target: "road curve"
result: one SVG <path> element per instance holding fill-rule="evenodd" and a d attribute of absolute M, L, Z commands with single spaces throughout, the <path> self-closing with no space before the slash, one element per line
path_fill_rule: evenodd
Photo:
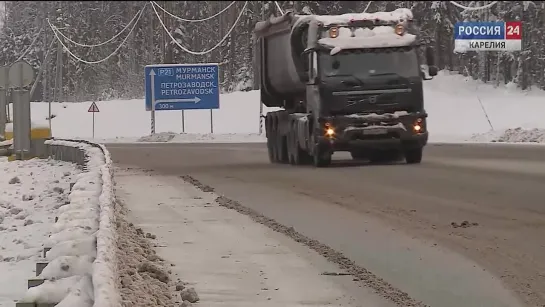
<path fill-rule="evenodd" d="M 189 175 L 210 186 L 220 193 L 250 208 L 334 249 L 414 298 L 430 306 L 450 307 L 469 306 L 509 307 L 520 306 L 545 306 L 545 242 L 542 238 L 545 232 L 545 146 L 480 145 L 474 144 L 431 144 L 426 147 L 422 165 L 374 165 L 354 163 L 345 153 L 335 154 L 333 166 L 320 169 L 309 167 L 269 164 L 264 144 L 172 144 L 106 144 L 116 164 L 128 166 L 135 166 L 171 175 Z"/>

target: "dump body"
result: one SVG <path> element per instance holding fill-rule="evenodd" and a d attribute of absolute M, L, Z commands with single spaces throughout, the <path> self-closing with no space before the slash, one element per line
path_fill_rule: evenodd
<path fill-rule="evenodd" d="M 262 102 L 268 107 L 284 107 L 283 101 L 292 99 L 299 96 L 304 95 L 305 91 L 303 60 L 299 55 L 305 50 L 301 40 L 301 31 L 294 31 L 294 26 L 298 18 L 291 13 L 278 17 L 273 17 L 266 21 L 256 23 L 255 31 L 258 41 L 257 45 L 259 58 L 262 98 Z"/>

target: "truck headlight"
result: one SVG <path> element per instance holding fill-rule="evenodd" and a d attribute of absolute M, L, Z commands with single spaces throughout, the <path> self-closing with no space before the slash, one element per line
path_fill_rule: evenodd
<path fill-rule="evenodd" d="M 420 119 L 417 119 L 413 125 L 413 128 L 414 132 L 419 133 L 423 132 L 423 119 L 419 118 Z"/>

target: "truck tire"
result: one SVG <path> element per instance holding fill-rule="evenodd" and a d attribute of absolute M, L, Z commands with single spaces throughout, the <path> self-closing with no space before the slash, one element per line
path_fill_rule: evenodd
<path fill-rule="evenodd" d="M 316 150 L 313 157 L 313 165 L 316 167 L 326 167 L 330 165 L 332 161 L 332 157 L 331 154 L 327 153 L 324 153 L 319 150 Z"/>
<path fill-rule="evenodd" d="M 292 129 L 288 136 L 288 153 L 290 164 L 295 165 L 302 165 L 309 164 L 311 158 L 306 151 L 303 150 L 300 146 L 296 130 Z"/>
<path fill-rule="evenodd" d="M 266 116 L 265 125 L 267 140 L 267 147 L 268 155 L 270 163 L 275 163 L 276 161 L 276 154 L 275 156 L 276 150 L 274 144 L 275 135 L 275 131 L 273 130 L 273 126 L 274 128 L 272 117 L 270 112 Z"/>
<path fill-rule="evenodd" d="M 288 125 L 289 123 L 287 117 L 287 113 L 283 111 L 278 111 L 273 113 L 274 120 L 273 123 L 274 123 L 275 139 L 276 163 L 288 163 L 289 161 L 288 155 L 287 136 L 281 133 L 287 129 L 282 129 L 284 125 Z"/>
<path fill-rule="evenodd" d="M 324 149 L 319 146 L 318 142 L 316 142 L 314 137 L 313 136 L 312 141 L 314 145 L 312 159 L 313 157 L 313 165 L 316 167 L 326 167 L 330 165 L 332 161 L 332 154 L 329 152 L 325 152 Z"/>
<path fill-rule="evenodd" d="M 423 147 L 419 147 L 415 148 L 405 149 L 404 153 L 406 162 L 408 164 L 416 164 L 421 163 L 423 154 Z"/>
<path fill-rule="evenodd" d="M 287 142 L 288 156 L 289 164 L 294 165 L 296 165 L 296 161 L 295 142 L 295 134 L 293 130 L 290 130 L 287 137 Z"/>
<path fill-rule="evenodd" d="M 282 135 L 278 133 L 277 136 L 276 140 L 277 140 L 276 144 L 277 154 L 277 163 L 287 163 L 289 162 L 287 144 L 287 137 L 283 136 Z"/>
<path fill-rule="evenodd" d="M 267 139 L 267 148 L 268 152 L 269 160 L 271 163 L 275 163 L 276 161 L 275 151 L 273 139 L 270 134 L 269 137 Z"/>

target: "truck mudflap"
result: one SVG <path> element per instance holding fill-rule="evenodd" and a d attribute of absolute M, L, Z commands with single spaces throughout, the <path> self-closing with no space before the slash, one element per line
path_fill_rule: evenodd
<path fill-rule="evenodd" d="M 393 148 L 412 148 L 423 147 L 427 144 L 428 136 L 427 126 L 426 122 L 427 114 L 419 113 L 397 112 L 378 115 L 376 114 L 357 114 L 338 116 L 327 118 L 324 123 L 324 135 L 321 140 L 323 146 L 328 146 L 333 151 L 350 151 L 357 147 L 382 149 Z"/>

